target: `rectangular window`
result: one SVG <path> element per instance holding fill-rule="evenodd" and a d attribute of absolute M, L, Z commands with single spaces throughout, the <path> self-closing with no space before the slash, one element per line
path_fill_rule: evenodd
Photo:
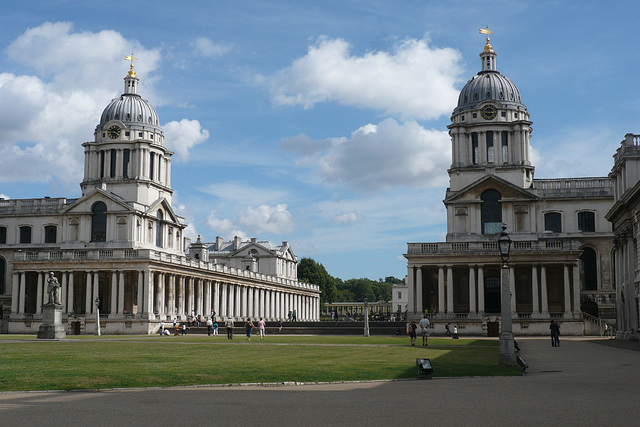
<path fill-rule="evenodd" d="M 116 176 L 117 153 L 115 149 L 112 149 L 110 155 L 110 177 L 113 178 Z"/>
<path fill-rule="evenodd" d="M 31 243 L 31 227 L 29 226 L 23 226 L 19 228 L 19 232 L 20 242 L 22 244 L 27 244 Z"/>
<path fill-rule="evenodd" d="M 578 212 L 578 227 L 579 231 L 584 232 L 595 232 L 595 216 L 594 212 Z"/>
<path fill-rule="evenodd" d="M 493 131 L 487 131 L 485 135 L 486 135 L 486 142 L 487 158 L 487 162 L 490 163 L 494 163 L 494 150 L 493 135 Z"/>
<path fill-rule="evenodd" d="M 123 152 L 123 177 L 125 178 L 129 178 L 128 173 L 130 158 L 130 150 L 128 149 L 124 149 Z"/>
<path fill-rule="evenodd" d="M 508 134 L 505 130 L 501 133 L 502 145 L 502 163 L 504 164 L 508 163 L 509 156 L 508 153 Z"/>
<path fill-rule="evenodd" d="M 152 179 L 153 179 L 154 175 L 154 161 L 155 155 L 154 153 L 150 153 L 150 161 L 149 178 Z"/>
<path fill-rule="evenodd" d="M 51 226 L 45 226 L 45 243 L 56 243 L 57 239 L 57 226 L 53 225 Z"/>
<path fill-rule="evenodd" d="M 561 214 L 557 212 L 552 212 L 544 214 L 545 228 L 545 232 L 560 233 L 562 232 L 561 218 Z"/>
<path fill-rule="evenodd" d="M 402 292 L 400 291 L 398 291 L 398 297 L 396 298 L 401 299 L 402 297 Z"/>
<path fill-rule="evenodd" d="M 126 137 L 129 137 L 130 135 L 130 131 L 126 131 L 125 134 Z"/>
<path fill-rule="evenodd" d="M 104 151 L 100 151 L 100 178 L 104 178 L 104 174 L 105 164 L 104 165 L 105 160 Z"/>
<path fill-rule="evenodd" d="M 7 231 L 6 227 L 0 227 L 0 244 L 6 244 L 6 239 Z"/>
<path fill-rule="evenodd" d="M 477 165 L 478 161 L 478 136 L 475 132 L 471 134 L 472 142 L 472 163 Z"/>

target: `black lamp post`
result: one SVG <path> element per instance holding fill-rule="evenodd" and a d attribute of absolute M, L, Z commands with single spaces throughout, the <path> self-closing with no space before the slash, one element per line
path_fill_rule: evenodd
<path fill-rule="evenodd" d="M 505 366 L 516 366 L 516 360 L 514 346 L 514 340 L 512 331 L 511 300 L 509 266 L 509 260 L 511 245 L 511 240 L 506 229 L 506 224 L 502 223 L 502 230 L 498 242 L 502 265 L 501 272 L 501 283 L 502 287 L 501 298 L 501 328 L 499 340 L 499 364 Z"/>

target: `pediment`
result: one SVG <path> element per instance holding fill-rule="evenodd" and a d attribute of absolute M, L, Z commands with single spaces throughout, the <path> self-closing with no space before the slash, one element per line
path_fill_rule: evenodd
<path fill-rule="evenodd" d="M 508 181 L 493 175 L 487 175 L 467 186 L 454 194 L 448 194 L 444 201 L 446 203 L 452 203 L 466 201 L 475 201 L 480 200 L 482 193 L 487 190 L 492 189 L 498 191 L 503 199 L 520 200 L 537 200 L 538 196 Z"/>
<path fill-rule="evenodd" d="M 170 204 L 165 198 L 161 198 L 152 203 L 144 214 L 157 218 L 157 213 L 160 208 L 163 212 L 164 216 L 164 220 L 177 224 L 181 223 L 179 215 L 177 215 Z"/>
<path fill-rule="evenodd" d="M 96 202 L 100 201 L 106 204 L 107 208 L 107 212 L 127 212 L 136 211 L 133 207 L 114 194 L 101 189 L 94 189 L 93 191 L 81 197 L 64 209 L 63 209 L 61 213 L 66 214 L 83 214 L 92 213 L 92 208 Z"/>

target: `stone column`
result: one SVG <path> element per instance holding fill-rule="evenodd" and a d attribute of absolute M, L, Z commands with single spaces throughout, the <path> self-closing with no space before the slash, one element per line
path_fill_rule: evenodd
<path fill-rule="evenodd" d="M 95 271 L 93 275 L 93 297 L 88 301 L 91 308 L 91 312 L 92 314 L 96 313 L 96 310 L 95 305 L 93 302 L 97 296 L 98 298 L 99 296 L 99 272 Z"/>
<path fill-rule="evenodd" d="M 228 284 L 226 289 L 228 294 L 228 315 L 232 317 L 236 317 L 237 315 L 235 304 L 235 286 L 232 284 Z"/>
<path fill-rule="evenodd" d="M 415 290 L 416 288 L 415 295 L 416 295 L 415 302 L 415 308 L 416 306 L 415 312 L 420 314 L 421 319 L 424 313 L 423 300 L 423 295 L 422 272 L 422 267 L 416 267 L 416 279 Z"/>
<path fill-rule="evenodd" d="M 203 309 L 206 314 L 207 318 L 211 316 L 211 298 L 212 300 L 211 292 L 212 288 L 210 280 L 205 280 L 204 283 L 204 307 Z"/>
<path fill-rule="evenodd" d="M 35 313 L 37 314 L 41 314 L 42 312 L 43 296 L 43 273 L 38 271 L 37 276 L 37 290 L 36 309 Z"/>
<path fill-rule="evenodd" d="M 111 319 L 118 313 L 118 309 L 117 305 L 118 301 L 118 293 L 117 276 L 117 272 L 113 270 L 112 274 L 110 286 L 111 293 L 110 314 Z"/>
<path fill-rule="evenodd" d="M 213 308 L 216 313 L 217 317 L 218 316 L 222 315 L 220 308 L 220 282 L 216 281 L 215 281 L 213 285 Z"/>
<path fill-rule="evenodd" d="M 220 315 L 226 317 L 230 315 L 230 312 L 228 308 L 228 284 L 222 282 L 221 287 L 221 296 Z"/>
<path fill-rule="evenodd" d="M 89 315 L 93 313 L 92 289 L 92 272 L 87 270 L 86 274 L 85 297 L 85 315 Z"/>
<path fill-rule="evenodd" d="M 540 279 L 541 279 L 540 285 L 541 287 L 541 315 L 544 319 L 549 317 L 548 302 L 547 290 L 546 271 L 546 266 L 542 264 L 540 273 L 541 275 Z"/>
<path fill-rule="evenodd" d="M 74 312 L 74 274 L 72 270 L 68 275 L 67 289 L 67 304 L 66 308 L 68 313 Z"/>
<path fill-rule="evenodd" d="M 143 271 L 138 271 L 138 276 L 137 299 L 137 315 L 142 315 L 144 307 L 145 307 L 144 294 L 144 275 Z"/>
<path fill-rule="evenodd" d="M 569 265 L 565 264 L 563 267 L 564 277 L 563 275 L 564 297 L 564 312 L 563 317 L 567 318 L 571 317 L 571 294 L 570 290 L 569 269 Z"/>
<path fill-rule="evenodd" d="M 234 311 L 236 313 L 236 317 L 241 317 L 243 316 L 243 312 L 241 311 L 241 307 L 244 302 L 241 298 L 241 286 L 239 285 L 234 285 L 235 300 L 235 304 Z"/>
<path fill-rule="evenodd" d="M 477 273 L 478 279 L 477 281 L 478 285 L 477 287 L 478 291 L 478 311 L 480 315 L 483 315 L 485 311 L 485 307 L 484 302 L 485 304 L 484 289 L 484 279 L 483 266 L 479 264 L 478 269 L 478 275 Z"/>
<path fill-rule="evenodd" d="M 11 313 L 16 314 L 19 312 L 19 305 L 20 283 L 20 274 L 14 271 L 12 275 L 12 296 L 11 309 Z"/>
<path fill-rule="evenodd" d="M 573 275 L 572 279 L 573 287 L 573 303 L 574 301 L 573 309 L 573 313 L 575 318 L 581 318 L 581 302 L 580 297 L 579 272 L 579 267 L 577 263 L 572 265 L 573 271 Z"/>
<path fill-rule="evenodd" d="M 253 318 L 254 316 L 254 297 L 253 288 L 249 288 L 244 285 L 242 289 L 243 295 L 243 315 Z"/>
<path fill-rule="evenodd" d="M 453 296 L 453 277 L 452 266 L 447 266 L 447 275 L 446 279 L 447 291 L 447 313 L 452 314 L 454 313 L 453 304 L 454 299 Z"/>
<path fill-rule="evenodd" d="M 470 305 L 469 312 L 470 315 L 474 315 L 477 313 L 476 308 L 476 295 L 475 268 L 473 265 L 469 265 L 469 307 Z"/>
<path fill-rule="evenodd" d="M 515 267 L 511 266 L 509 268 L 509 273 L 510 293 L 511 291 L 510 300 L 511 311 L 513 317 L 517 317 L 517 295 L 515 285 Z"/>
<path fill-rule="evenodd" d="M 539 302 L 539 294 L 538 296 L 539 289 L 537 269 L 537 265 L 532 265 L 531 275 L 532 279 L 531 287 L 532 291 L 532 318 L 539 317 L 540 313 Z"/>
<path fill-rule="evenodd" d="M 67 302 L 68 284 L 67 279 L 68 281 L 68 276 L 67 272 L 61 272 L 61 290 L 60 288 L 61 296 L 61 302 L 62 308 L 61 310 L 63 314 L 67 312 Z"/>
<path fill-rule="evenodd" d="M 415 301 L 415 288 L 414 271 L 414 267 L 408 267 L 407 278 L 407 293 L 408 291 L 407 298 L 408 306 L 407 310 L 410 312 L 416 312 Z M 287 314 L 288 312 L 290 310 L 287 310 Z"/>
<path fill-rule="evenodd" d="M 443 266 L 438 266 L 438 313 L 442 315 L 445 311 L 445 281 L 444 270 Z"/>
<path fill-rule="evenodd" d="M 142 312 L 145 317 L 150 318 L 154 318 L 153 307 L 153 302 L 155 293 L 154 286 L 154 278 L 155 272 L 149 270 L 146 280 L 144 280 L 143 299 L 143 304 L 142 302 L 143 310 Z"/>
<path fill-rule="evenodd" d="M 20 275 L 20 282 L 19 299 L 18 303 L 19 309 L 19 313 L 21 314 L 25 314 L 25 309 L 26 287 L 26 272 L 21 272 Z"/>

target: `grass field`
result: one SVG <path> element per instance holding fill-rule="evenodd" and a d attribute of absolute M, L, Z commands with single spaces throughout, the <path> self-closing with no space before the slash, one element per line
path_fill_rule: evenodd
<path fill-rule="evenodd" d="M 416 358 L 430 358 L 434 367 L 434 377 L 520 375 L 518 370 L 498 366 L 498 340 L 458 340 L 431 338 L 429 347 L 409 347 L 407 337 L 307 336 L 270 336 L 262 342 L 256 336 L 248 343 L 242 335 L 229 342 L 226 337 L 188 336 L 80 336 L 63 342 L 36 340 L 35 336 L 1 335 L 0 340 L 0 391 L 93 389 L 131 387 L 161 387 L 206 384 L 281 382 L 319 382 L 413 378 L 417 377 Z"/>

